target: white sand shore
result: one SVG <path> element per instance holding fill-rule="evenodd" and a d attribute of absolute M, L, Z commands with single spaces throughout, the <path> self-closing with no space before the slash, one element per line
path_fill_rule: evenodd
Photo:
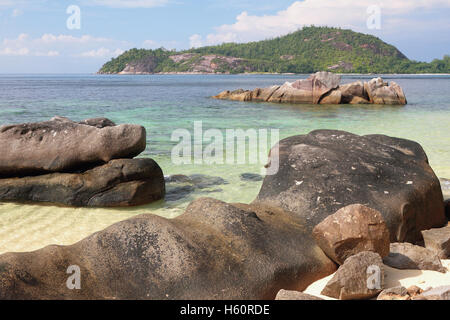
<path fill-rule="evenodd" d="M 401 286 L 408 287 L 415 285 L 425 290 L 431 287 L 433 288 L 441 286 L 450 285 L 450 260 L 442 260 L 442 264 L 449 270 L 446 274 L 434 271 L 410 270 L 399 270 L 385 266 L 385 288 L 389 288 Z M 308 294 L 320 297 L 327 300 L 334 300 L 336 299 L 320 295 L 321 292 L 328 282 L 335 275 L 333 274 L 310 285 L 304 292 Z"/>

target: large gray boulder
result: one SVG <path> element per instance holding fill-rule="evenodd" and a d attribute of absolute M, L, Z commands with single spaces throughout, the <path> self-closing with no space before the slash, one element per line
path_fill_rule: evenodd
<path fill-rule="evenodd" d="M 308 228 L 312 229 L 323 220 L 345 206 L 357 203 L 363 204 L 380 212 L 390 232 L 391 242 L 414 242 L 423 240 L 420 231 L 443 226 L 447 223 L 444 213 L 443 198 L 439 181 L 428 163 L 427 157 L 421 146 L 416 142 L 380 135 L 359 136 L 348 132 L 329 130 L 318 130 L 305 135 L 293 136 L 280 141 L 277 148 L 272 149 L 268 165 L 279 162 L 279 169 L 276 174 L 266 176 L 260 191 L 254 203 L 282 208 L 296 216 L 306 219 Z"/>
<path fill-rule="evenodd" d="M 60 117 L 56 117 L 49 121 L 37 123 L 29 123 L 13 125 L 7 125 L 0 127 L 0 177 L 24 176 L 54 172 L 67 172 L 86 168 L 93 165 L 104 164 L 114 159 L 133 158 L 146 149 L 146 132 L 144 127 L 137 125 L 117 125 L 106 119 L 89 119 L 79 123 Z"/>
<path fill-rule="evenodd" d="M 390 238 L 389 231 L 382 217 L 381 213 L 375 210 L 359 204 L 355 204 L 343 208 L 339 210 L 334 214 L 328 217 L 316 226 L 313 230 L 313 235 L 320 248 L 334 261 L 340 265 L 349 257 L 364 251 L 370 251 L 378 253 L 383 258 L 389 254 L 390 246 Z"/>
<path fill-rule="evenodd" d="M 111 161 L 104 165 L 79 173 L 56 173 L 18 178 L 10 178 L 0 179 L 0 201 L 7 201 L 26 202 L 24 201 L 58 203 L 73 206 L 107 207 L 134 206 L 150 203 L 164 198 L 165 190 L 164 175 L 157 163 L 151 159 L 120 159 Z"/>
<path fill-rule="evenodd" d="M 30 253 L 9 253 L 0 256 L 0 299 L 196 299 L 200 300 L 219 299 L 274 299 L 281 289 L 302 291 L 313 282 L 336 271 L 336 265 L 316 246 L 309 232 L 304 232 L 304 220 L 293 217 L 280 209 L 239 204 L 228 204 L 214 199 L 202 198 L 191 203 L 184 214 L 172 220 L 152 215 L 144 215 L 118 223 L 71 246 L 52 246 Z M 68 278 L 67 270 L 70 266 L 79 266 L 81 273 L 81 289 L 69 290 L 66 285 Z"/>

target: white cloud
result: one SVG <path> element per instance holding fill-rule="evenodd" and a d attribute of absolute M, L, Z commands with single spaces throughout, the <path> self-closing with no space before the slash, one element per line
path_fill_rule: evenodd
<path fill-rule="evenodd" d="M 82 52 L 79 56 L 83 57 L 94 58 L 116 57 L 125 52 L 121 49 L 111 50 L 103 47 L 96 50 L 86 51 L 88 52 Z"/>
<path fill-rule="evenodd" d="M 12 39 L 5 38 L 0 44 L 0 55 L 17 56 L 39 56 L 54 57 L 59 56 L 82 57 L 90 57 L 95 58 L 106 57 L 108 58 L 118 56 L 124 51 L 118 48 L 123 46 L 128 47 L 129 43 L 122 41 L 118 41 L 111 39 L 94 37 L 90 35 L 84 35 L 79 37 L 75 37 L 71 35 L 64 35 L 44 34 L 40 37 L 36 38 L 31 38 L 27 33 L 23 33 Z"/>
<path fill-rule="evenodd" d="M 15 18 L 23 14 L 23 11 L 19 9 L 14 9 L 11 14 L 12 17 Z"/>
<path fill-rule="evenodd" d="M 168 0 L 91 0 L 86 2 L 86 4 L 92 5 L 112 7 L 113 8 L 150 8 L 155 7 L 162 6 L 168 3 Z"/>
<path fill-rule="evenodd" d="M 177 48 L 179 45 L 178 41 L 165 41 L 159 42 L 161 41 L 148 40 L 146 40 L 142 42 L 142 47 L 146 49 L 153 49 L 164 48 L 168 50 L 171 50 Z"/>
<path fill-rule="evenodd" d="M 369 33 L 366 24 L 368 17 L 367 9 L 375 4 L 380 5 L 383 28 L 392 30 L 396 28 L 395 19 L 390 20 L 390 18 L 398 18 L 409 14 L 415 10 L 426 10 L 450 7 L 450 0 L 380 0 L 376 1 L 370 0 L 305 0 L 295 2 L 286 9 L 273 15 L 258 16 L 249 14 L 245 11 L 238 15 L 234 23 L 216 27 L 214 33 L 209 34 L 204 38 L 197 34 L 190 37 L 191 46 L 211 45 L 226 42 L 245 42 L 265 39 L 282 35 L 295 31 L 306 25 L 323 25 L 348 28 Z M 410 20 L 410 27 L 416 22 Z"/>
<path fill-rule="evenodd" d="M 202 36 L 198 34 L 194 34 L 189 38 L 190 44 L 190 48 L 194 48 L 201 47 L 203 45 Z"/>
<path fill-rule="evenodd" d="M 1 49 L 0 50 L 0 55 L 7 56 L 25 56 L 30 54 L 30 50 L 28 48 L 24 48 L 16 49 L 8 47 L 6 47 Z"/>

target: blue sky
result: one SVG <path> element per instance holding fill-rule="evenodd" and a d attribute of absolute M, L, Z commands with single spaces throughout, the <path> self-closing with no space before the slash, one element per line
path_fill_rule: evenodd
<path fill-rule="evenodd" d="M 301 1 L 287 0 L 231 0 L 225 1 L 205 0 L 15 0 L 0 0 L 0 73 L 93 73 L 105 62 L 132 47 L 180 49 L 226 42 L 247 42 L 282 35 L 311 24 L 337 26 L 375 35 L 396 46 L 411 59 L 429 61 L 450 53 L 450 0 L 361 0 L 357 1 L 343 0 L 305 0 Z M 66 12 L 72 4 L 80 9 L 80 29 L 69 29 L 66 24 L 71 15 Z M 379 28 L 369 28 L 367 21 L 374 17 L 380 21 Z M 380 15 L 373 16 L 373 8 L 379 8 Z"/>

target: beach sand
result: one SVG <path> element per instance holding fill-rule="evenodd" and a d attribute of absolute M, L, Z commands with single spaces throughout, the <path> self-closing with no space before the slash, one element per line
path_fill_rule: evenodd
<path fill-rule="evenodd" d="M 442 260 L 442 264 L 447 268 L 448 272 L 446 274 L 434 271 L 412 270 L 399 270 L 385 266 L 385 288 L 389 288 L 401 286 L 408 288 L 409 287 L 415 285 L 425 290 L 431 287 L 434 288 L 436 287 L 450 285 L 450 260 Z M 321 295 L 321 292 L 328 282 L 334 275 L 334 274 L 317 281 L 309 286 L 304 292 L 305 293 L 328 300 L 335 300 L 335 299 Z"/>

